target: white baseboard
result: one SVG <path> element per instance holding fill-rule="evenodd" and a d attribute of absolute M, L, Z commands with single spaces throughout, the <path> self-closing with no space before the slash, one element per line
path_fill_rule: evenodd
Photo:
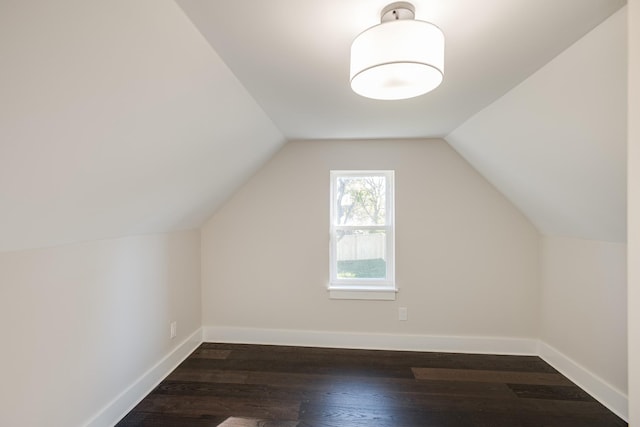
<path fill-rule="evenodd" d="M 195 332 L 115 398 L 86 423 L 87 427 L 113 426 L 132 409 L 190 354 L 203 342 L 215 342 L 344 348 L 419 351 L 515 355 L 537 355 L 583 389 L 624 420 L 628 422 L 628 399 L 626 395 L 556 349 L 535 339 L 519 338 L 455 336 L 410 335 L 336 332 L 205 326 Z"/>
<path fill-rule="evenodd" d="M 342 332 L 269 329 L 204 326 L 203 331 L 203 341 L 208 342 L 217 342 L 259 344 L 304 346 L 367 349 L 422 351 L 516 355 L 537 355 L 537 340 L 521 338 L 484 337 L 462 336 L 442 336 L 399 334 L 349 333 Z"/>
<path fill-rule="evenodd" d="M 628 397 L 623 393 L 603 380 L 599 377 L 559 351 L 544 342 L 540 342 L 539 347 L 539 356 L 565 376 L 568 378 L 625 421 L 628 421 Z"/>
<path fill-rule="evenodd" d="M 173 350 L 141 376 L 109 403 L 84 425 L 87 427 L 110 427 L 116 424 L 163 380 L 172 371 L 194 351 L 202 342 L 202 328 L 200 328 L 182 342 Z"/>

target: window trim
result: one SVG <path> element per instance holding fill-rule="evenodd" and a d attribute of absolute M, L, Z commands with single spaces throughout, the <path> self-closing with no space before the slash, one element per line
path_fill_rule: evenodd
<path fill-rule="evenodd" d="M 345 299 L 395 300 L 395 295 L 397 291 L 395 280 L 395 198 L 394 194 L 395 174 L 393 170 L 330 170 L 330 226 L 329 283 L 328 287 L 330 299 Z M 336 232 L 341 229 L 356 229 L 385 230 L 386 238 L 386 277 L 382 279 L 346 279 L 337 277 L 337 249 Z M 335 225 L 336 206 L 335 199 L 337 187 L 337 181 L 339 177 L 361 177 L 364 176 L 385 176 L 385 225 L 355 226 Z"/>

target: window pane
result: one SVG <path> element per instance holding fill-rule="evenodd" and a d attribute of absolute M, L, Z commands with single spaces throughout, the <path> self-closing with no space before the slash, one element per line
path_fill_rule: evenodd
<path fill-rule="evenodd" d="M 386 279 L 386 232 L 383 230 L 337 230 L 336 234 L 337 242 L 337 277 L 345 279 L 352 278 L 356 279 L 361 278 L 369 278 Z"/>
<path fill-rule="evenodd" d="M 386 180 L 384 176 L 354 176 L 350 177 L 337 177 L 335 200 L 336 206 L 335 225 L 384 225 L 386 222 L 385 202 L 386 192 Z"/>

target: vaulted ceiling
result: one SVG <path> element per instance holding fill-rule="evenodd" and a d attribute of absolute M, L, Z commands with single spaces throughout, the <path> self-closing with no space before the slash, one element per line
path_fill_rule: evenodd
<path fill-rule="evenodd" d="M 372 101 L 351 93 L 348 80 L 350 42 L 359 32 L 377 23 L 385 0 L 192 0 L 80 1 L 8 0 L 0 3 L 0 194 L 0 252 L 126 235 L 197 227 L 289 139 L 443 137 L 529 217 L 543 233 L 616 241 L 624 240 L 626 80 L 625 17 L 622 0 L 415 0 L 417 18 L 435 22 L 446 34 L 445 80 L 441 87 L 423 97 L 397 102 Z"/>
<path fill-rule="evenodd" d="M 285 142 L 284 136 L 172 0 L 58 1 L 0 1 L 0 221 L 0 250 L 13 250 L 97 239 L 196 227 Z"/>
<path fill-rule="evenodd" d="M 509 92 L 464 123 L 447 136 L 447 141 L 530 218 L 544 234 L 623 242 L 626 238 L 626 15 L 622 9 Z"/>

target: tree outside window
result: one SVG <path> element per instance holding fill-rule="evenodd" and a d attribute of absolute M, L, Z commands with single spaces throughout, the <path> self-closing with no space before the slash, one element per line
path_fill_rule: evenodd
<path fill-rule="evenodd" d="M 332 237 L 331 264 L 331 284 L 339 286 L 393 286 L 393 171 L 332 171 L 332 206 L 331 231 Z"/>

